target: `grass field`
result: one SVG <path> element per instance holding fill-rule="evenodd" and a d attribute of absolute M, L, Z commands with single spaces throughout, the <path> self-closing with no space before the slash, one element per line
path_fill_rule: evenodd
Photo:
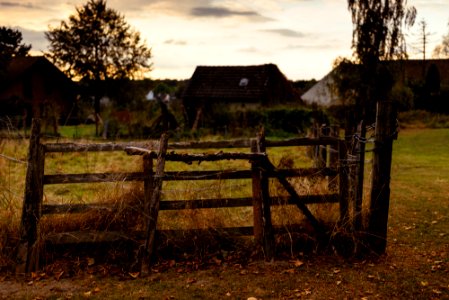
<path fill-rule="evenodd" d="M 183 259 L 162 261 L 155 265 L 152 276 L 140 278 L 135 273 L 124 273 L 115 267 L 101 264 L 88 257 L 78 257 L 78 272 L 68 274 L 62 266 L 36 274 L 30 279 L 17 278 L 5 272 L 0 274 L 0 298 L 20 298 L 25 299 L 50 298 L 137 299 L 247 299 L 251 297 L 261 299 L 449 299 L 449 129 L 408 129 L 400 132 L 399 138 L 394 144 L 387 254 L 379 258 L 361 259 L 344 259 L 329 251 L 323 253 L 279 251 L 277 260 L 268 263 L 236 251 L 211 254 L 199 260 L 186 254 Z M 23 190 L 24 164 L 0 157 L 1 187 L 1 226 L 11 232 L 16 229 Z M 21 161 L 26 158 L 26 146 L 3 140 L 0 145 L 0 153 Z M 99 160 L 90 160 L 83 168 L 95 169 L 103 163 Z M 49 191 L 48 195 L 64 198 L 64 191 Z M 2 245 L 6 244 L 7 235 L 2 234 Z M 52 167 L 57 173 L 59 164 Z"/>

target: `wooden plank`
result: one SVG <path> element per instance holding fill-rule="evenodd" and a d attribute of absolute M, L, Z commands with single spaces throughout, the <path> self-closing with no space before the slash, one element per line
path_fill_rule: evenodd
<path fill-rule="evenodd" d="M 337 144 L 329 146 L 329 167 L 332 168 L 338 168 L 339 154 L 339 144 L 341 143 L 337 143 Z M 338 181 L 337 174 L 335 175 L 329 175 L 328 180 L 328 187 L 330 191 L 338 191 Z M 339 126 L 331 126 L 330 131 L 330 135 L 333 137 L 338 139 L 339 135 Z"/>
<path fill-rule="evenodd" d="M 50 143 L 44 144 L 45 152 L 51 153 L 54 152 L 66 153 L 71 152 L 101 152 L 122 151 L 126 148 L 131 147 L 136 147 L 156 150 L 158 147 L 158 141 L 147 141 L 143 142 L 113 143 L 94 143 L 90 144 L 72 143 Z M 237 140 L 218 141 L 208 142 L 197 142 L 171 143 L 168 145 L 168 149 L 213 149 L 236 148 L 249 148 L 251 144 L 251 139 L 239 139 Z M 315 145 L 329 145 L 338 143 L 338 139 L 330 137 L 324 137 L 320 138 L 297 138 L 280 141 L 266 141 L 266 146 L 270 147 L 310 146 Z"/>
<path fill-rule="evenodd" d="M 168 149 L 213 149 L 236 148 L 249 148 L 251 143 L 251 139 L 237 139 L 235 140 L 216 141 L 202 142 L 193 142 L 175 143 L 171 143 L 168 145 Z"/>
<path fill-rule="evenodd" d="M 259 161 L 253 161 L 251 165 L 252 179 L 252 194 L 253 216 L 254 238 L 256 243 L 261 246 L 263 245 L 263 234 L 264 230 L 263 225 L 262 199 L 262 192 L 261 167 Z M 253 153 L 257 153 L 261 152 L 260 146 L 257 140 L 252 140 L 251 150 Z"/>
<path fill-rule="evenodd" d="M 49 153 L 56 152 L 64 153 L 75 152 L 101 152 L 122 151 L 128 147 L 139 147 L 149 149 L 157 149 L 158 141 L 149 141 L 145 142 L 139 142 L 117 143 L 93 143 L 89 144 L 73 143 L 50 143 L 44 144 L 45 152 Z"/>
<path fill-rule="evenodd" d="M 290 183 L 286 178 L 278 174 L 277 178 L 296 203 L 297 206 L 311 223 L 315 230 L 321 238 L 325 236 L 325 231 L 323 227 L 313 215 L 307 207 L 304 202 L 302 202 L 294 187 Z M 274 165 L 267 159 L 263 163 L 265 168 L 267 168 L 271 172 L 276 173 L 276 169 Z"/>
<path fill-rule="evenodd" d="M 45 175 L 43 178 L 43 184 L 57 184 L 80 183 L 99 183 L 106 182 L 129 181 L 144 181 L 145 177 L 143 172 L 138 172 L 120 173 L 94 173 L 72 174 L 67 174 Z"/>
<path fill-rule="evenodd" d="M 349 213 L 349 169 L 347 159 L 347 147 L 345 141 L 340 141 L 339 146 L 339 187 L 340 209 L 340 225 L 346 227 L 350 227 L 349 220 L 350 222 Z"/>
<path fill-rule="evenodd" d="M 193 180 L 191 181 L 204 180 L 213 180 L 236 179 L 251 179 L 251 170 L 212 170 L 210 171 L 194 171 L 166 172 L 163 177 L 164 181 L 182 181 L 186 180 L 188 181 Z"/>
<path fill-rule="evenodd" d="M 278 141 L 271 141 L 267 140 L 266 143 L 266 147 L 280 147 L 301 146 L 306 146 L 327 145 L 334 145 L 338 144 L 339 139 L 334 137 L 321 137 L 317 138 L 295 138 L 286 140 Z"/>
<path fill-rule="evenodd" d="M 84 213 L 96 211 L 102 211 L 111 212 L 116 210 L 112 204 L 104 203 L 93 203 L 91 204 L 50 204 L 42 205 L 42 215 L 63 214 L 69 214 Z"/>
<path fill-rule="evenodd" d="M 195 154 L 179 153 L 171 152 L 166 154 L 166 161 L 177 161 L 184 162 L 189 164 L 193 162 L 213 161 L 230 160 L 255 160 L 263 158 L 267 154 L 263 153 L 253 153 L 231 152 L 220 152 L 222 151 L 212 154 L 202 153 L 204 154 Z M 157 154 L 155 151 L 137 147 L 126 147 L 125 152 L 129 155 L 142 155 L 146 154 L 153 158 L 156 158 Z"/>
<path fill-rule="evenodd" d="M 149 207 L 149 217 L 147 223 L 147 234 L 145 244 L 145 250 L 142 261 L 141 266 L 141 274 L 149 274 L 149 267 L 152 256 L 155 249 L 155 239 L 156 229 L 159 211 L 162 188 L 163 178 L 165 166 L 166 155 L 168 143 L 168 133 L 163 133 L 160 140 L 157 158 L 155 175 L 153 179 L 153 188 L 152 186 L 153 193 L 150 200 Z"/>
<path fill-rule="evenodd" d="M 271 260 L 274 256 L 274 237 L 271 216 L 271 209 L 270 205 L 271 203 L 269 189 L 269 178 L 267 173 L 260 160 L 253 160 L 252 165 L 253 181 L 252 179 L 253 197 L 254 231 L 254 235 L 256 240 L 262 247 L 266 260 Z M 263 127 L 259 132 L 256 141 L 252 142 L 251 149 L 252 153 L 266 153 L 265 138 L 265 133 Z"/>
<path fill-rule="evenodd" d="M 39 258 L 38 247 L 35 247 L 38 237 L 38 226 L 41 213 L 41 207 L 43 194 L 43 190 L 44 156 L 44 150 L 40 142 L 40 130 L 41 126 L 40 119 L 33 119 L 30 137 L 27 165 L 27 170 L 25 182 L 25 190 L 22 211 L 20 234 L 20 242 L 18 248 L 16 272 L 20 273 L 33 271 L 38 268 L 38 262 Z"/>
<path fill-rule="evenodd" d="M 152 196 L 154 192 L 154 177 L 153 164 L 153 160 L 150 156 L 146 155 L 143 155 L 143 161 L 144 183 L 144 203 L 143 212 L 146 217 L 145 219 L 146 221 L 144 225 L 147 229 L 149 225 L 148 221 L 149 219 L 148 217 L 150 214 L 150 205 Z"/>
<path fill-rule="evenodd" d="M 242 198 L 203 199 L 189 200 L 164 200 L 160 202 L 160 210 L 173 210 L 196 209 L 230 208 L 235 207 L 251 207 L 253 204 L 253 197 L 244 197 Z M 104 203 L 93 203 L 91 204 L 50 204 L 42 205 L 42 215 L 61 214 L 66 214 L 85 213 L 93 211 L 104 211 L 111 212 L 117 209 L 112 204 Z M 339 203 L 339 194 L 329 194 L 327 195 L 311 195 L 297 196 L 301 201 L 306 204 L 333 203 Z M 270 197 L 271 203 L 272 206 L 285 205 L 296 205 L 297 200 L 290 197 Z"/>
<path fill-rule="evenodd" d="M 51 184 L 88 183 L 98 183 L 124 181 L 145 181 L 145 176 L 143 172 L 121 172 L 116 173 L 93 173 L 71 174 L 66 174 L 44 175 L 43 179 L 43 183 L 47 185 Z M 251 170 L 213 170 L 209 171 L 182 171 L 178 172 L 174 171 L 165 173 L 163 179 L 165 181 L 201 180 L 234 179 L 250 179 L 252 175 Z M 273 178 L 280 174 L 285 177 L 303 177 L 326 176 L 334 176 L 338 174 L 336 169 L 327 168 L 323 169 L 309 168 L 305 168 L 301 169 L 281 169 L 274 173 L 266 173 L 271 178 Z"/>
<path fill-rule="evenodd" d="M 393 140 L 396 136 L 396 112 L 394 108 L 393 103 L 389 101 L 377 103 L 376 125 L 375 132 L 375 143 L 373 159 L 372 182 L 369 225 L 368 229 L 370 246 L 377 254 L 381 254 L 385 253 L 387 241 L 387 234 L 390 196 L 390 181 L 392 157 L 393 145 Z"/>
<path fill-rule="evenodd" d="M 51 245 L 71 245 L 97 243 L 112 243 L 129 240 L 134 242 L 136 241 L 145 239 L 146 232 L 142 231 L 127 232 L 115 231 L 76 231 L 52 234 L 46 236 L 44 242 Z M 157 235 L 175 238 L 184 238 L 192 236 L 206 236 L 212 234 L 227 236 L 251 236 L 253 233 L 253 227 L 247 226 L 241 227 L 233 227 L 215 228 L 195 229 L 171 230 L 156 230 Z"/>
<path fill-rule="evenodd" d="M 362 210 L 364 189 L 365 161 L 365 152 L 366 146 L 365 142 L 366 138 L 366 125 L 364 120 L 362 120 L 359 125 L 360 138 L 358 140 L 357 148 L 357 153 L 358 161 L 356 165 L 355 175 L 356 177 L 356 183 L 354 205 L 354 228 L 357 232 L 362 229 Z"/>

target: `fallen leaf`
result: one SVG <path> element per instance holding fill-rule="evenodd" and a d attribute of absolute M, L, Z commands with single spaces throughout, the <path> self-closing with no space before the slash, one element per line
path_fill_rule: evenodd
<path fill-rule="evenodd" d="M 342 282 L 343 281 L 338 281 L 336 282 L 337 286 L 341 284 Z"/>
<path fill-rule="evenodd" d="M 230 291 L 229 293 L 228 291 L 226 294 L 227 297 L 230 297 L 231 295 Z"/>
<path fill-rule="evenodd" d="M 89 292 L 85 292 L 84 295 L 84 296 L 88 297 L 92 295 L 92 291 L 87 291 Z"/>
<path fill-rule="evenodd" d="M 218 257 L 214 257 L 213 259 L 212 257 L 213 262 L 218 265 L 221 265 L 222 264 L 222 260 L 217 258 Z"/>
<path fill-rule="evenodd" d="M 137 279 L 139 277 L 140 273 L 141 272 L 130 272 L 128 273 L 133 279 Z"/>
<path fill-rule="evenodd" d="M 294 260 L 296 261 L 291 261 L 295 267 L 300 267 L 305 263 L 299 260 Z"/>
<path fill-rule="evenodd" d="M 247 298 L 247 300 L 256 300 L 258 299 L 254 297 L 251 297 Z"/>
<path fill-rule="evenodd" d="M 29 286 L 33 285 L 34 283 L 34 281 L 30 281 L 26 284 Z"/>
<path fill-rule="evenodd" d="M 428 282 L 426 281 L 422 281 L 420 282 L 421 286 L 425 287 L 428 286 Z"/>
<path fill-rule="evenodd" d="M 440 290 L 434 289 L 432 291 L 434 294 L 441 295 L 442 293 Z"/>
<path fill-rule="evenodd" d="M 197 280 L 193 278 L 188 278 L 186 281 L 187 284 L 191 284 L 197 282 Z"/>
<path fill-rule="evenodd" d="M 242 270 L 242 272 L 241 270 L 239 274 L 242 275 L 246 275 L 247 274 L 247 270 Z"/>
<path fill-rule="evenodd" d="M 340 269 L 334 269 L 333 272 L 335 274 L 337 274 L 341 272 Z"/>
<path fill-rule="evenodd" d="M 94 265 L 95 263 L 95 259 L 93 258 L 88 257 L 87 260 L 87 265 L 90 266 Z"/>
<path fill-rule="evenodd" d="M 284 274 L 285 273 L 291 274 L 295 274 L 295 269 L 288 269 L 281 272 Z"/>
<path fill-rule="evenodd" d="M 58 281 L 59 281 L 62 276 L 64 273 L 64 271 L 63 271 L 56 273 L 54 276 L 55 280 Z"/>
<path fill-rule="evenodd" d="M 93 293 L 98 293 L 102 290 L 98 287 L 96 287 L 93 291 Z"/>

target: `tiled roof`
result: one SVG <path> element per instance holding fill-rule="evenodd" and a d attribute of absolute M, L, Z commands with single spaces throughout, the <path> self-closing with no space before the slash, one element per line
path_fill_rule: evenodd
<path fill-rule="evenodd" d="M 198 66 L 193 74 L 183 95 L 184 98 L 204 98 L 213 99 L 213 98 L 225 100 L 227 99 L 257 101 L 266 96 L 266 94 L 271 86 L 287 85 L 291 87 L 284 75 L 279 70 L 277 66 L 273 64 L 264 64 L 266 65 L 244 66 Z"/>

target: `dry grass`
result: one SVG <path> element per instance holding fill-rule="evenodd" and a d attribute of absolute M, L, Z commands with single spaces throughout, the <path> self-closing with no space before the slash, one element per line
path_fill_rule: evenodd
<path fill-rule="evenodd" d="M 188 255 L 178 260 L 162 260 L 155 265 L 151 277 L 136 279 L 115 265 L 107 265 L 93 260 L 87 255 L 69 263 L 78 267 L 75 273 L 64 264 L 49 266 L 28 285 L 0 275 L 0 297 L 17 298 L 92 298 L 131 299 L 140 298 L 163 299 L 206 299 L 217 298 L 246 299 L 253 297 L 260 299 L 372 299 L 449 299 L 449 260 L 448 177 L 447 168 L 449 161 L 447 149 L 448 130 L 437 130 L 415 129 L 402 131 L 394 146 L 394 156 L 392 170 L 392 185 L 387 254 L 376 260 L 347 260 L 334 255 L 292 252 L 288 249 L 278 249 L 279 259 L 273 263 L 254 261 L 250 254 L 239 257 L 239 251 L 225 250 L 207 255 L 200 261 Z M 22 165 L 0 158 L 3 196 L 1 213 L 9 219 L 1 219 L 4 223 L 0 232 L 3 252 L 8 233 L 17 233 L 18 220 L 23 192 L 20 182 L 25 171 Z M 242 196 L 251 189 L 243 182 L 202 182 L 198 181 L 185 187 L 172 183 L 164 187 L 164 199 L 225 196 L 237 189 Z M 230 217 L 246 222 L 251 223 L 251 212 L 229 210 L 225 212 L 210 210 L 178 212 L 161 212 L 161 224 L 173 229 L 178 225 L 176 221 L 185 218 L 181 226 L 192 224 L 201 228 L 215 222 L 220 225 Z M 123 203 L 117 201 L 117 207 L 132 206 L 133 196 L 125 196 L 131 191 L 138 191 L 142 188 L 137 184 L 127 187 L 119 185 L 104 187 L 101 192 L 85 191 L 97 197 L 112 201 L 104 191 L 120 194 L 120 199 L 128 199 Z M 286 220 L 299 221 L 300 215 L 295 207 L 286 206 L 273 209 L 274 222 L 278 223 Z M 2 141 L 2 152 L 22 160 L 26 155 L 25 140 L 22 144 L 9 141 Z M 319 208 L 312 207 L 314 214 L 328 216 L 335 215 L 338 206 L 326 205 Z M 298 180 L 295 184 L 298 190 L 308 193 L 314 192 L 305 180 Z M 122 222 L 113 215 L 100 226 L 118 226 Z M 91 216 L 77 224 L 91 223 L 98 227 L 96 216 Z M 69 201 L 68 192 L 62 200 L 61 195 L 56 195 L 55 201 Z M 277 165 L 283 155 L 274 153 L 269 158 L 275 158 Z M 282 195 L 282 190 L 273 182 L 272 189 Z M 290 236 L 281 236 L 282 242 L 291 243 Z M 61 230 L 69 220 L 59 220 Z M 369 184 L 369 169 L 365 184 Z M 7 178 L 15 180 L 8 183 Z M 182 194 L 184 188 L 188 193 Z"/>
<path fill-rule="evenodd" d="M 86 230 L 105 230 L 136 231 L 143 230 L 144 217 L 141 213 L 143 209 L 143 183 L 119 182 L 114 183 L 90 184 L 69 184 L 47 185 L 44 189 L 44 204 L 102 203 L 111 205 L 111 210 L 80 214 L 47 215 L 42 218 L 40 228 L 41 237 L 69 231 Z M 47 153 L 45 164 L 45 174 L 121 172 L 140 171 L 142 158 L 117 152 L 101 153 Z M 252 208 L 242 208 L 201 209 L 177 211 L 160 211 L 158 229 L 203 229 L 252 225 Z M 4 246 L 3 257 L 8 256 L 14 246 L 12 241 L 17 241 L 23 194 L 26 165 L 6 159 L 0 159 L 2 164 L 1 173 L 3 189 L 1 208 L 2 220 L 6 220 L 0 232 L 1 240 L 9 245 Z M 204 181 L 198 180 L 187 182 L 164 182 L 162 200 L 178 200 L 244 197 L 252 197 L 251 180 L 210 180 Z M 312 162 L 306 155 L 305 148 L 269 149 L 270 160 L 281 167 L 304 167 L 311 166 Z M 188 165 L 181 163 L 167 162 L 166 171 L 249 169 L 251 165 L 245 161 L 225 161 L 215 163 L 205 162 L 198 164 Z M 273 224 L 287 228 L 294 224 L 301 224 L 306 221 L 296 206 L 280 205 L 273 208 Z M 290 180 L 300 193 L 306 195 L 327 193 L 327 181 L 315 178 L 309 179 L 303 178 Z M 2 140 L 1 152 L 22 161 L 26 161 L 27 140 Z M 311 210 L 319 219 L 334 222 L 338 217 L 338 207 L 334 205 L 311 205 Z M 271 189 L 275 196 L 285 196 L 286 194 L 275 180 L 271 180 Z M 220 149 L 210 149 L 208 153 L 216 153 Z M 236 149 L 232 151 L 249 151 L 249 149 Z"/>

